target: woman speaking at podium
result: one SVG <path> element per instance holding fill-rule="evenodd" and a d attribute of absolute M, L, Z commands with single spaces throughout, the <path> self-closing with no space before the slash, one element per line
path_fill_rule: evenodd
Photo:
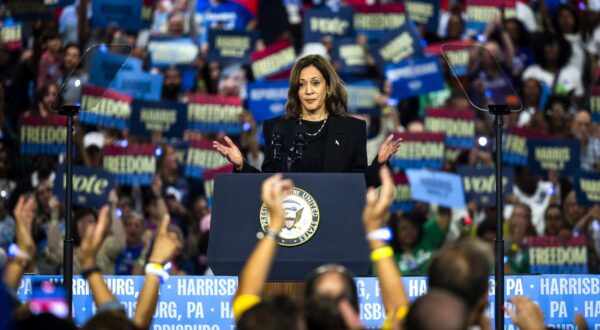
<path fill-rule="evenodd" d="M 263 127 L 265 146 L 265 155 L 261 170 L 268 173 L 283 172 L 364 173 L 368 186 L 379 186 L 378 171 L 400 147 L 402 140 L 394 140 L 391 134 L 380 148 L 377 156 L 371 165 L 367 165 L 366 146 L 366 123 L 361 120 L 348 116 L 348 95 L 343 83 L 327 59 L 319 55 L 308 55 L 298 60 L 292 69 L 285 115 L 265 121 Z M 244 159 L 240 150 L 229 137 L 225 137 L 225 144 L 214 141 L 212 146 L 234 165 L 234 172 L 255 173 L 260 171 L 250 165 Z"/>

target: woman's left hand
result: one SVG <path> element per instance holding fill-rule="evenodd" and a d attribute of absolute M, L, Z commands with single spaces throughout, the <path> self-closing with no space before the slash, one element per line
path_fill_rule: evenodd
<path fill-rule="evenodd" d="M 377 159 L 379 163 L 383 165 L 385 163 L 391 158 L 391 156 L 397 152 L 402 144 L 402 138 L 395 139 L 394 141 L 394 137 L 391 133 L 384 142 L 379 149 L 378 153 L 378 157 Z"/>

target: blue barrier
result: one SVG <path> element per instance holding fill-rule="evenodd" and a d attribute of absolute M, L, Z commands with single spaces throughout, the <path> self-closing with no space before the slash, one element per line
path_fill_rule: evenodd
<path fill-rule="evenodd" d="M 237 277 L 225 276 L 175 276 L 161 286 L 159 302 L 156 309 L 152 329 L 187 330 L 216 329 L 232 329 L 233 323 L 231 301 L 237 287 Z M 527 296 L 538 302 L 546 316 L 546 324 L 562 329 L 576 329 L 573 320 L 576 313 L 581 313 L 587 320 L 590 329 L 600 329 L 600 275 L 527 275 L 525 276 L 507 276 L 505 284 L 506 297 Z M 381 299 L 380 287 L 376 278 L 368 277 L 355 278 L 359 295 L 361 318 L 366 327 L 379 327 L 383 322 L 385 315 Z M 106 276 L 105 279 L 111 290 L 124 306 L 128 315 L 132 317 L 135 310 L 136 301 L 143 283 L 143 276 Z M 95 311 L 90 290 L 85 280 L 77 275 L 73 281 L 74 318 L 78 324 L 84 323 Z M 403 282 L 411 301 L 427 291 L 427 277 L 403 277 Z M 33 281 L 40 280 L 62 281 L 62 276 L 25 276 L 17 293 L 23 301 L 27 301 L 30 295 Z M 490 304 L 489 311 L 493 321 L 494 280 L 490 278 L 489 300 Z M 507 314 L 505 314 L 505 329 L 516 329 Z"/>

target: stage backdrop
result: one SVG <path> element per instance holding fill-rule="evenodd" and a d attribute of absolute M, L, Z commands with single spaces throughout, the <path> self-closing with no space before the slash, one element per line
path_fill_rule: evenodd
<path fill-rule="evenodd" d="M 217 329 L 232 329 L 233 319 L 231 304 L 237 285 L 237 277 L 219 276 L 212 277 L 192 276 L 174 276 L 161 286 L 160 295 L 153 322 L 152 329 L 186 330 Z M 580 313 L 586 318 L 591 329 L 598 329 L 600 325 L 600 275 L 530 275 L 526 276 L 508 276 L 505 280 L 506 297 L 527 296 L 539 303 L 546 317 L 546 324 L 561 329 L 575 329 L 573 321 L 576 313 Z M 385 315 L 381 301 L 381 294 L 378 279 L 371 277 L 355 278 L 359 296 L 361 317 L 366 327 L 379 327 L 383 322 Z M 124 306 L 128 316 L 133 317 L 136 301 L 143 283 L 143 276 L 106 276 L 105 280 L 112 291 Z M 80 276 L 75 276 L 73 283 L 74 318 L 80 325 L 91 316 L 95 311 L 89 286 Z M 427 277 L 403 277 L 403 282 L 411 301 L 427 291 Z M 33 281 L 42 280 L 62 281 L 62 276 L 25 276 L 17 293 L 23 301 L 27 301 L 31 293 Z M 494 319 L 494 279 L 489 279 L 490 318 Z M 514 329 L 510 318 L 505 314 L 506 329 Z"/>

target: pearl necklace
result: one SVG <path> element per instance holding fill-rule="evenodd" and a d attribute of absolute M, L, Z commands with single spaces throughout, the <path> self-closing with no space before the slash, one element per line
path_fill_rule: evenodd
<path fill-rule="evenodd" d="M 307 135 L 313 137 L 318 135 L 323 129 L 327 121 L 328 117 L 328 116 L 326 113 L 325 116 L 323 123 L 319 129 L 314 133 L 312 133 L 306 132 Z M 300 114 L 300 121 L 302 120 L 302 116 Z"/>

